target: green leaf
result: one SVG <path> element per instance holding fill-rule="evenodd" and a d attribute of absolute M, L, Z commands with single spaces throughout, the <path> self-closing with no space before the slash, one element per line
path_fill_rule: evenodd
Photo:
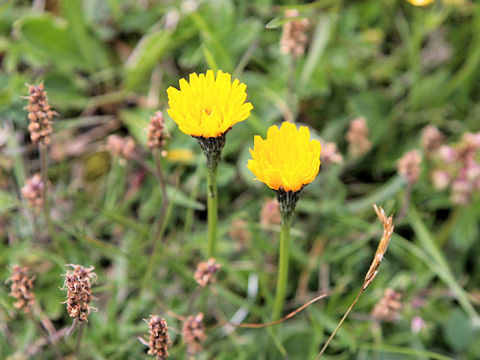
<path fill-rule="evenodd" d="M 9 210 L 14 208 L 19 205 L 18 200 L 8 193 L 1 190 L 0 195 L 0 214 L 1 214 Z"/>
<path fill-rule="evenodd" d="M 160 30 L 144 36 L 139 42 L 126 64 L 126 73 L 125 86 L 127 90 L 134 90 L 145 81 L 147 80 L 150 73 L 154 67 L 171 48 L 173 43 L 172 34 L 170 31 L 164 30 Z"/>
<path fill-rule="evenodd" d="M 22 42 L 37 55 L 38 60 L 47 59 L 61 67 L 68 69 L 75 68 L 83 70 L 88 70 L 88 66 L 83 60 L 81 55 L 68 33 L 67 22 L 56 20 L 47 15 L 40 15 L 38 16 L 28 16 L 21 19 L 15 23 L 16 29 L 20 35 Z"/>
<path fill-rule="evenodd" d="M 88 101 L 88 99 L 76 83 L 74 77 L 59 73 L 54 73 L 45 78 L 45 85 L 48 90 L 48 94 L 51 104 L 57 109 L 81 109 L 85 107 Z"/>
<path fill-rule="evenodd" d="M 268 29 L 274 29 L 279 27 L 283 25 L 288 22 L 293 21 L 298 21 L 303 19 L 305 17 L 301 16 L 297 16 L 295 17 L 277 17 L 273 19 L 265 25 L 265 28 Z"/>
<path fill-rule="evenodd" d="M 457 351 L 462 351 L 467 349 L 478 336 L 479 335 L 475 336 L 475 330 L 469 318 L 463 312 L 458 309 L 454 309 L 451 313 L 448 319 L 444 322 L 443 326 L 443 330 L 445 338 L 450 345 Z"/>
<path fill-rule="evenodd" d="M 196 201 L 192 200 L 189 196 L 172 186 L 167 186 L 167 193 L 169 197 L 173 203 L 179 206 L 190 208 L 201 211 L 205 210 L 205 205 Z"/>
<path fill-rule="evenodd" d="M 77 46 L 78 50 L 88 67 L 92 71 L 108 67 L 109 63 L 106 52 L 99 41 L 97 40 L 90 34 L 86 24 L 81 0 L 64 0 L 62 3 L 63 14 L 68 21 L 68 25 L 69 35 L 73 43 Z"/>
<path fill-rule="evenodd" d="M 470 205 L 470 207 L 461 208 L 461 212 L 457 221 L 452 235 L 452 239 L 455 245 L 459 248 L 465 250 L 469 248 L 478 237 L 479 233 L 478 225 L 479 223 L 479 219 L 473 208 Z"/>
<path fill-rule="evenodd" d="M 382 93 L 366 91 L 352 96 L 349 102 L 349 106 L 351 109 L 352 115 L 357 116 L 364 116 L 367 120 L 368 126 L 371 132 L 370 136 L 370 140 L 375 144 L 385 139 L 385 134 L 389 128 L 389 121 L 387 121 L 392 106 Z"/>
<path fill-rule="evenodd" d="M 311 46 L 307 56 L 305 65 L 300 76 L 297 86 L 300 89 L 304 87 L 308 84 L 311 79 L 312 75 L 326 48 L 329 39 L 333 21 L 332 21 L 330 17 L 326 15 L 322 15 L 317 23 L 313 37 Z"/>
<path fill-rule="evenodd" d="M 206 45 L 202 45 L 202 50 L 206 61 L 208 65 L 209 69 L 211 69 L 215 72 L 217 72 L 218 69 L 218 65 L 213 54 L 212 53 L 208 48 Z"/>
<path fill-rule="evenodd" d="M 451 360 L 451 358 L 434 352 L 418 349 L 413 349 L 409 347 L 404 347 L 391 345 L 385 344 L 387 345 L 379 344 L 370 344 L 362 344 L 358 347 L 362 349 L 368 349 L 380 353 L 387 353 L 407 355 L 411 358 L 427 357 L 430 359 L 447 360 Z M 383 354 L 380 358 L 384 359 Z"/>
<path fill-rule="evenodd" d="M 148 115 L 147 113 L 141 113 L 137 111 L 133 111 L 125 110 L 120 113 L 120 117 L 122 121 L 127 127 L 130 133 L 138 143 L 145 147 L 147 146 L 147 129 L 150 119 L 153 114 Z"/>
<path fill-rule="evenodd" d="M 408 98 L 408 104 L 411 109 L 418 110 L 439 106 L 443 103 L 442 92 L 438 91 L 438 89 L 444 89 L 450 75 L 449 71 L 441 70 L 431 75 L 424 77 L 412 86 Z"/>
<path fill-rule="evenodd" d="M 397 175 L 380 187 L 374 192 L 362 198 L 350 201 L 347 205 L 347 210 L 350 212 L 357 213 L 365 210 L 371 208 L 373 203 L 382 203 L 387 200 L 391 198 L 401 190 L 405 187 L 405 180 L 401 176 Z"/>
<path fill-rule="evenodd" d="M 408 214 L 408 219 L 421 246 L 430 259 L 431 258 L 435 264 L 432 269 L 450 288 L 452 292 L 464 310 L 475 323 L 480 323 L 480 318 L 472 304 L 467 293 L 458 283 L 457 278 L 452 272 L 449 266 L 449 264 L 444 254 L 440 249 L 433 236 L 422 220 L 418 212 L 412 204 L 409 209 Z"/>

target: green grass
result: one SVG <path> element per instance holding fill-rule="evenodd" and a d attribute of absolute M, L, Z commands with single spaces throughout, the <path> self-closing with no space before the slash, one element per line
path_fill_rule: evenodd
<path fill-rule="evenodd" d="M 396 216 L 401 212 L 408 186 L 396 172 L 396 161 L 409 149 L 420 148 L 420 130 L 429 123 L 438 126 L 451 142 L 457 142 L 466 131 L 480 131 L 480 4 L 474 1 L 440 1 L 424 9 L 400 0 L 285 2 L 236 0 L 208 1 L 58 0 L 48 1 L 45 12 L 35 11 L 29 1 L 0 1 L 0 283 L 7 279 L 14 264 L 28 266 L 35 281 L 36 302 L 59 330 L 72 325 L 64 307 L 63 277 L 66 264 L 95 265 L 98 279 L 94 289 L 96 312 L 91 312 L 83 339 L 82 351 L 84 359 L 148 359 L 145 346 L 136 339 L 148 331 L 144 320 L 154 313 L 166 318 L 171 328 L 171 359 L 186 358 L 179 320 L 167 311 L 183 316 L 204 312 L 208 338 L 198 359 L 282 359 L 313 359 L 361 287 L 382 231 L 371 205 L 374 201 Z M 479 238 L 480 200 L 477 191 L 468 205 L 452 205 L 448 191 L 435 191 L 430 180 L 431 163 L 423 162 L 420 179 L 413 187 L 407 217 L 395 219 L 395 233 L 380 271 L 330 345 L 325 359 L 480 359 L 478 316 L 480 287 Z M 326 285 L 330 295 L 273 329 L 238 329 L 228 333 L 223 326 L 242 308 L 247 323 L 270 322 L 274 299 L 280 226 L 262 227 L 258 216 L 264 201 L 275 193 L 256 181 L 246 166 L 254 135 L 265 135 L 269 125 L 280 123 L 286 117 L 309 126 L 314 137 L 336 142 L 344 158 L 343 164 L 323 164 L 317 179 L 303 190 L 292 227 L 285 315 L 321 293 Z M 247 85 L 248 98 L 254 107 L 251 117 L 229 131 L 218 173 L 218 228 L 217 259 L 222 266 L 217 283 L 196 296 L 195 267 L 208 253 L 206 173 L 204 157 L 196 140 L 181 133 L 167 114 L 166 89 L 193 72 L 203 72 L 210 68 L 232 73 Z M 35 215 L 19 194 L 27 176 L 40 171 L 39 154 L 27 135 L 26 84 L 44 82 L 52 106 L 61 114 L 55 121 L 48 170 L 55 243 L 50 241 L 42 213 Z M 105 146 L 108 134 L 132 135 L 138 145 L 137 155 L 153 170 L 154 160 L 146 145 L 146 127 L 155 110 L 163 110 L 171 137 L 166 147 L 170 155 L 162 161 L 170 203 L 163 241 L 152 251 L 163 194 L 155 176 L 134 161 L 123 162 L 109 155 Z M 14 309 L 7 284 L 0 286 L 0 359 L 21 358 L 42 336 L 30 320 Z M 279 52 L 283 10 L 296 7 L 310 22 L 308 51 L 294 62 Z M 349 157 L 345 137 L 351 119 L 366 116 L 373 148 L 360 158 Z M 403 308 L 396 322 L 375 324 L 369 314 L 388 286 L 402 294 Z M 244 247 L 230 235 L 232 219 L 244 219 L 251 237 Z M 425 61 L 439 45 L 448 48 L 448 56 L 439 63 Z M 73 356 L 75 336 L 57 343 L 63 356 Z M 412 333 L 411 320 L 419 315 L 427 326 L 417 334 Z M 34 358 L 55 359 L 49 346 L 39 348 Z"/>

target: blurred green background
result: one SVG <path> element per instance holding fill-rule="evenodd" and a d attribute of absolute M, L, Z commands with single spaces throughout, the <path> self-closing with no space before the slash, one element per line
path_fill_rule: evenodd
<path fill-rule="evenodd" d="M 449 143 L 457 143 L 465 132 L 480 131 L 480 3 L 466 0 L 438 0 L 428 7 L 415 7 L 403 0 L 380 0 L 292 2 L 254 1 L 38 0 L 32 1 L 0 1 L 0 281 L 7 280 L 12 264 L 27 265 L 34 276 L 37 302 L 59 330 L 72 324 L 64 309 L 63 277 L 66 264 L 95 265 L 98 276 L 93 312 L 84 335 L 83 354 L 88 359 L 147 359 L 146 348 L 136 339 L 148 331 L 143 319 L 154 313 L 166 318 L 171 328 L 171 359 L 187 358 L 181 338 L 181 323 L 166 313 L 166 309 L 182 315 L 204 311 L 208 337 L 198 359 L 284 359 L 313 359 L 357 293 L 375 251 L 382 230 L 370 204 L 376 202 L 397 216 L 395 233 L 379 273 L 333 341 L 325 359 L 480 359 L 478 307 L 480 301 L 479 192 L 474 192 L 466 204 L 453 205 L 449 190 L 435 191 L 430 180 L 431 163 L 422 161 L 420 179 L 410 188 L 396 170 L 396 162 L 407 150 L 420 149 L 421 129 L 429 124 L 439 127 Z M 240 309 L 247 322 L 268 322 L 273 300 L 279 227 L 259 224 L 260 208 L 275 193 L 254 179 L 246 166 L 255 133 L 264 136 L 268 127 L 287 119 L 309 126 L 314 137 L 336 143 L 344 161 L 337 165 L 324 160 L 317 180 L 304 189 L 293 228 L 287 313 L 327 289 L 330 295 L 274 329 L 227 329 L 221 326 Z M 194 267 L 207 256 L 204 158 L 196 141 L 180 132 L 167 114 L 166 87 L 177 86 L 180 78 L 209 69 L 222 69 L 247 84 L 247 94 L 254 107 L 251 117 L 230 130 L 219 169 L 219 257 L 222 267 L 217 284 L 195 297 Z M 48 172 L 53 196 L 52 215 L 56 229 L 56 248 L 48 241 L 42 216 L 34 213 L 19 193 L 27 177 L 40 170 L 37 149 L 29 142 L 24 98 L 28 84 L 44 82 L 52 106 L 61 115 L 55 119 Z M 135 161 L 120 161 L 107 153 L 106 138 L 113 133 L 132 136 L 138 142 L 137 157 L 152 167 L 154 163 L 146 145 L 147 125 L 155 110 L 163 110 L 171 137 L 163 165 L 169 181 L 170 217 L 163 242 L 150 262 L 155 224 L 162 198 L 157 180 Z M 0 286 L 0 359 L 22 359 L 41 334 L 28 319 L 14 311 L 8 285 Z M 309 23 L 306 53 L 295 59 L 279 51 L 285 10 L 295 8 Z M 371 150 L 359 157 L 349 155 L 345 137 L 351 120 L 362 115 L 367 120 Z M 387 287 L 401 293 L 402 307 L 395 321 L 379 321 L 370 314 Z M 64 355 L 72 354 L 75 339 L 67 339 L 58 345 Z M 41 348 L 32 358 L 55 358 L 49 347 Z"/>

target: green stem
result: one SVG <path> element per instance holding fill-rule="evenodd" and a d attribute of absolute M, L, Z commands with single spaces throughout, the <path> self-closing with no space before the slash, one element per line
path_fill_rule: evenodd
<path fill-rule="evenodd" d="M 280 246 L 279 259 L 278 272 L 276 294 L 273 311 L 273 320 L 278 320 L 281 316 L 282 311 L 285 299 L 288 277 L 289 248 L 289 243 L 291 223 L 291 217 L 284 216 L 284 219 L 282 219 L 282 224 L 280 236 Z"/>
<path fill-rule="evenodd" d="M 162 203 L 159 216 L 157 222 L 158 220 L 158 228 L 156 234 L 156 238 L 155 242 L 159 241 L 161 240 L 157 238 L 163 236 L 162 229 L 164 222 L 165 217 L 168 203 L 168 197 L 166 187 L 166 182 L 162 172 L 160 156 L 161 156 L 158 149 L 154 149 L 153 154 L 155 165 L 156 174 L 159 182 L 162 194 Z"/>
<path fill-rule="evenodd" d="M 157 232 L 155 235 L 153 246 L 147 263 L 147 267 L 141 285 L 140 294 L 140 298 L 149 283 L 154 269 L 155 264 L 159 255 L 160 249 L 164 255 L 167 251 L 166 245 L 161 241 L 162 239 L 170 219 L 174 205 L 174 201 L 178 187 L 178 177 L 175 184 L 175 190 L 172 196 L 171 201 L 169 201 L 167 209 L 162 221 L 158 226 Z"/>
<path fill-rule="evenodd" d="M 41 165 L 41 173 L 43 184 L 43 196 L 44 214 L 47 226 L 47 230 L 52 242 L 55 242 L 55 234 L 52 222 L 50 216 L 50 211 L 48 195 L 48 187 L 47 164 L 47 146 L 44 144 L 39 144 L 40 159 Z"/>
<path fill-rule="evenodd" d="M 217 225 L 218 209 L 218 196 L 216 179 L 217 177 L 217 165 L 208 168 L 207 175 L 207 196 L 208 218 L 208 257 L 214 257 L 216 252 Z"/>

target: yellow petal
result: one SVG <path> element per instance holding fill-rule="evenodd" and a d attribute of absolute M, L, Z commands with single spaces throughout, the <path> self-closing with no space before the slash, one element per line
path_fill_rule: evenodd
<path fill-rule="evenodd" d="M 184 78 L 179 81 L 180 90 L 172 87 L 167 89 L 168 101 L 169 108 L 167 112 L 178 125 L 180 130 L 188 135 L 206 137 L 217 137 L 222 135 L 235 124 L 248 118 L 253 107 L 251 103 L 245 103 L 246 97 L 246 85 L 241 83 L 236 78 L 232 83 L 230 74 L 217 71 L 216 79 L 213 70 L 209 70 L 204 74 L 198 75 L 194 73 L 190 74 L 188 83 Z"/>
<path fill-rule="evenodd" d="M 252 157 L 247 166 L 254 174 L 258 180 L 263 182 L 274 190 L 278 190 L 282 188 L 287 191 L 297 191 L 314 180 L 319 171 L 321 146 L 317 140 L 310 140 L 310 132 L 308 127 L 301 127 L 298 130 L 294 123 L 287 122 L 283 122 L 280 129 L 274 125 L 268 129 L 267 136 L 265 140 L 258 136 L 254 136 L 254 148 L 249 150 Z"/>

